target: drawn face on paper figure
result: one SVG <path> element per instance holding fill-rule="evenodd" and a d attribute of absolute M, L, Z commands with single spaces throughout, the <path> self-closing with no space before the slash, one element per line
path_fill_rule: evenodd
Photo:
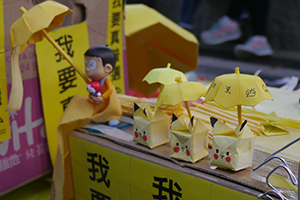
<path fill-rule="evenodd" d="M 188 140 L 184 143 L 183 143 L 180 141 L 175 137 L 173 137 L 172 140 L 172 148 L 173 152 L 179 155 L 180 153 L 183 156 L 187 156 L 188 158 L 191 154 L 191 150 L 189 146 L 190 146 L 190 140 Z"/>
<path fill-rule="evenodd" d="M 140 127 L 136 126 L 135 127 L 134 135 L 136 139 L 140 138 L 146 142 L 148 138 L 146 132 L 147 134 L 147 130 L 144 129 L 142 130 L 138 128 Z"/>
<path fill-rule="evenodd" d="M 133 125 L 134 131 L 134 141 L 135 141 L 144 145 L 148 145 L 150 139 L 151 139 L 150 135 L 151 131 L 151 123 L 147 117 L 146 109 L 143 109 L 138 106 L 139 105 L 134 104 L 134 127 Z"/>
<path fill-rule="evenodd" d="M 218 160 L 226 165 L 232 162 L 232 156 L 233 156 L 231 152 L 232 152 L 232 148 L 231 150 L 230 147 L 228 149 L 222 150 L 215 144 L 214 145 L 211 152 L 212 152 L 212 157 L 216 160 Z"/>

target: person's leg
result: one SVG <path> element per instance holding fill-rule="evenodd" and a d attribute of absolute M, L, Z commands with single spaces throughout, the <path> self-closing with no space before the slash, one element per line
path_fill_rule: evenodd
<path fill-rule="evenodd" d="M 200 36 L 202 41 L 204 44 L 213 45 L 221 44 L 225 42 L 235 40 L 240 38 L 242 34 L 242 32 L 240 29 L 238 21 L 240 13 L 244 7 L 245 3 L 245 0 L 231 0 L 227 14 L 220 19 L 215 23 L 213 25 L 209 30 L 205 31 L 202 32 Z"/>
<path fill-rule="evenodd" d="M 193 27 L 193 21 L 195 12 L 200 1 L 201 0 L 181 0 L 180 18 L 179 25 L 184 28 L 191 30 Z"/>
<path fill-rule="evenodd" d="M 252 23 L 253 35 L 266 35 L 267 21 L 268 14 L 269 8 L 269 0 L 248 0 L 247 2 L 248 10 L 252 20 Z"/>
<path fill-rule="evenodd" d="M 230 3 L 227 13 L 227 16 L 231 18 L 232 20 L 239 21 L 240 16 L 242 11 L 246 5 L 246 0 L 231 0 Z"/>
<path fill-rule="evenodd" d="M 249 0 L 247 1 L 248 11 L 249 12 L 252 22 L 252 30 L 253 30 L 252 34 L 253 36 L 249 38 L 247 42 L 244 44 L 237 45 L 234 50 L 234 53 L 237 58 L 248 58 L 250 54 L 258 56 L 269 56 L 273 54 L 273 52 L 272 48 L 269 43 L 267 37 L 266 39 L 267 18 L 269 7 L 269 1 L 267 0 Z"/>

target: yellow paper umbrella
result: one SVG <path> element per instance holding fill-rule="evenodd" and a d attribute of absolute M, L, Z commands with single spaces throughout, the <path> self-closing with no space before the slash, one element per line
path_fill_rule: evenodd
<path fill-rule="evenodd" d="M 48 32 L 62 25 L 64 17 L 69 13 L 72 12 L 69 8 L 61 4 L 54 1 L 45 1 L 33 7 L 27 11 L 23 6 L 19 9 L 24 13 L 11 27 L 10 33 L 11 33 L 12 61 L 12 89 L 9 103 L 7 109 L 9 111 L 16 110 L 20 110 L 23 98 L 23 89 L 21 76 L 19 68 L 18 59 L 18 55 L 29 45 L 41 41 L 45 36 L 51 44 L 56 48 L 83 78 L 87 82 L 89 81 L 84 72 L 82 72 L 66 53 L 62 49 L 49 35 Z"/>
<path fill-rule="evenodd" d="M 174 105 L 178 104 L 184 101 L 190 118 L 192 117 L 191 114 L 188 103 L 188 101 L 193 101 L 197 100 L 206 93 L 207 89 L 202 83 L 198 82 L 188 82 L 190 81 L 182 82 L 182 81 L 180 77 L 176 78 L 177 83 L 170 85 L 166 85 L 157 98 L 156 107 L 159 107 L 163 105 Z"/>
<path fill-rule="evenodd" d="M 157 68 L 153 69 L 144 77 L 143 81 L 145 81 L 149 83 L 150 84 L 155 83 L 159 83 L 163 85 L 170 85 L 176 83 L 175 78 L 177 77 L 181 77 L 181 80 L 185 82 L 187 79 L 185 75 L 180 71 L 173 69 L 171 69 L 171 65 L 169 62 L 166 68 Z"/>
<path fill-rule="evenodd" d="M 227 74 L 216 77 L 211 84 L 205 96 L 205 101 L 213 101 L 217 103 L 226 108 L 237 106 L 238 108 L 238 119 L 240 125 L 242 123 L 241 110 L 241 105 L 250 106 L 254 106 L 266 99 L 269 100 L 273 100 L 273 99 L 266 85 L 261 78 L 257 76 L 244 74 L 240 74 L 238 66 L 235 70 L 235 73 L 231 74 Z"/>

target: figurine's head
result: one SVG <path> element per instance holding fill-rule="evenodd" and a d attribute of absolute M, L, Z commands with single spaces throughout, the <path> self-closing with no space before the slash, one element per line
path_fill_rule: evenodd
<path fill-rule="evenodd" d="M 108 47 L 98 45 L 100 46 L 94 46 L 90 48 L 86 51 L 84 55 L 85 57 L 85 72 L 88 77 L 93 80 L 99 80 L 105 77 L 113 71 L 115 67 L 116 63 L 116 56 L 113 50 Z"/>

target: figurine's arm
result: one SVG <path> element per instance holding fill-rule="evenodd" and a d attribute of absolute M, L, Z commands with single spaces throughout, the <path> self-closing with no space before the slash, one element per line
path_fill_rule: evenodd
<path fill-rule="evenodd" d="M 102 98 L 105 99 L 109 98 L 109 97 L 113 91 L 114 87 L 110 79 L 108 78 L 106 78 L 105 81 L 106 87 L 107 85 L 107 90 L 103 93 L 102 94 Z"/>

